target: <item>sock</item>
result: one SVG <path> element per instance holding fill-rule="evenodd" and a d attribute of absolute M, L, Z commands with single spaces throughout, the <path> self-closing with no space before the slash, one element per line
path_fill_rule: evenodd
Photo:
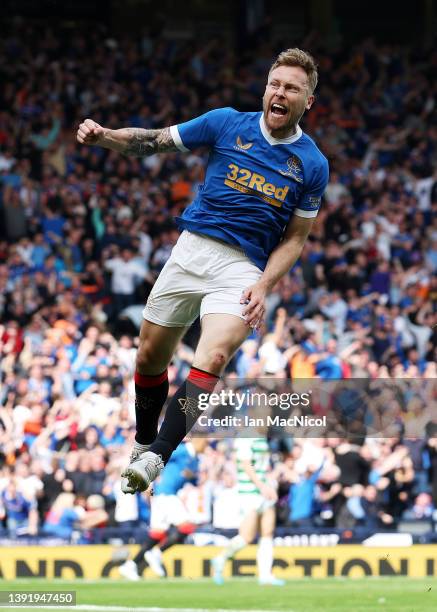
<path fill-rule="evenodd" d="M 176 544 L 183 543 L 187 536 L 187 533 L 184 533 L 174 526 L 172 526 L 169 531 L 167 537 L 160 543 L 159 548 L 161 552 L 165 551 Z"/>
<path fill-rule="evenodd" d="M 273 541 L 272 537 L 260 537 L 258 544 L 257 557 L 258 575 L 260 580 L 268 580 L 271 576 L 272 572 L 273 558 Z"/>
<path fill-rule="evenodd" d="M 146 375 L 142 375 L 137 372 L 135 374 L 135 390 L 136 434 L 135 439 L 137 443 L 142 445 L 149 444 L 156 438 L 159 418 L 162 408 L 166 400 L 168 394 L 169 384 L 168 382 L 167 369 L 162 374 L 150 376 Z"/>
<path fill-rule="evenodd" d="M 151 445 L 149 450 L 161 456 L 165 465 L 167 463 L 172 453 L 191 429 L 202 412 L 198 407 L 199 397 L 201 394 L 209 396 L 214 389 L 219 378 L 213 374 L 192 367 L 186 380 L 176 392 L 167 407 L 165 417 L 155 441 Z"/>
<path fill-rule="evenodd" d="M 227 547 L 218 558 L 224 562 L 229 559 L 234 557 L 237 552 L 247 546 L 247 541 L 246 543 L 245 539 L 239 534 L 232 539 Z"/>
<path fill-rule="evenodd" d="M 145 541 L 136 555 L 133 559 L 134 562 L 137 566 L 139 574 L 142 574 L 146 566 L 146 562 L 144 558 L 144 554 L 149 550 L 159 543 L 162 537 L 154 537 L 149 533 L 146 537 Z"/>

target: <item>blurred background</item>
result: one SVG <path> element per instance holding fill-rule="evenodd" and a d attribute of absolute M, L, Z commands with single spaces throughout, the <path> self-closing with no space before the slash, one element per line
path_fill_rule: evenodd
<path fill-rule="evenodd" d="M 267 72 L 279 50 L 298 45 L 314 54 L 321 74 L 314 107 L 301 123 L 330 160 L 331 177 L 315 227 L 299 262 L 271 293 L 264 328 L 248 339 L 227 368 L 228 376 L 328 380 L 360 379 L 390 383 L 380 410 L 389 405 L 395 427 L 390 438 L 346 437 L 271 439 L 271 473 L 279 485 L 277 537 L 335 533 L 338 541 L 360 542 L 381 531 L 409 533 L 412 541 L 437 542 L 436 298 L 437 294 L 437 100 L 436 2 L 420 0 L 413 7 L 390 1 L 358 3 L 316 0 L 301 2 L 163 0 L 158 4 L 146 1 L 3 1 L 0 23 L 0 537 L 3 542 L 140 542 L 149 527 L 150 507 L 148 495 L 122 496 L 119 479 L 134 438 L 133 378 L 135 353 L 143 305 L 178 236 L 172 218 L 191 202 L 203 178 L 207 155 L 205 150 L 132 159 L 98 148 L 77 146 L 74 131 L 86 116 L 108 127 L 158 128 L 184 121 L 216 107 L 230 106 L 243 111 L 260 111 Z M 200 456 L 196 472 L 178 493 L 206 542 L 233 534 L 238 526 L 236 472 L 232 440 L 210 441 Z M 197 322 L 180 345 L 170 367 L 171 395 L 187 374 L 199 332 Z"/>

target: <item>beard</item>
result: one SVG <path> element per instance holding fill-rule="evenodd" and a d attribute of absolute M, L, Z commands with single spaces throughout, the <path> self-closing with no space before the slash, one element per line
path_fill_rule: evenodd
<path fill-rule="evenodd" d="M 272 132 L 276 132 L 281 137 L 291 134 L 296 130 L 296 126 L 303 115 L 305 111 L 306 101 L 304 101 L 300 104 L 286 105 L 288 111 L 283 115 L 271 113 L 272 99 L 267 100 L 263 97 L 263 114 L 266 125 Z"/>

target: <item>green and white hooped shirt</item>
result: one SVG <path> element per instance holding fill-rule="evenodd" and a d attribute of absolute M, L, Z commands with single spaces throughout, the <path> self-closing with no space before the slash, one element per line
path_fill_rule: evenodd
<path fill-rule="evenodd" d="M 269 470 L 270 458 L 269 447 L 266 438 L 241 438 L 234 441 L 234 448 L 236 452 L 237 468 L 237 478 L 238 492 L 242 494 L 260 494 L 259 488 L 253 483 L 243 466 L 243 461 L 250 461 L 260 481 L 267 482 L 267 475 Z"/>

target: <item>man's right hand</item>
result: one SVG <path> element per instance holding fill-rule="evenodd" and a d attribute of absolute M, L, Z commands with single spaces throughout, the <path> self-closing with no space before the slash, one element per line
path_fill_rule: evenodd
<path fill-rule="evenodd" d="M 262 496 L 266 499 L 270 501 L 276 502 L 278 498 L 277 492 L 274 488 L 267 484 L 263 484 L 260 488 L 260 492 Z"/>
<path fill-rule="evenodd" d="M 104 128 L 94 121 L 90 119 L 85 119 L 79 126 L 77 133 L 77 141 L 82 144 L 91 145 L 102 145 L 104 138 Z"/>

